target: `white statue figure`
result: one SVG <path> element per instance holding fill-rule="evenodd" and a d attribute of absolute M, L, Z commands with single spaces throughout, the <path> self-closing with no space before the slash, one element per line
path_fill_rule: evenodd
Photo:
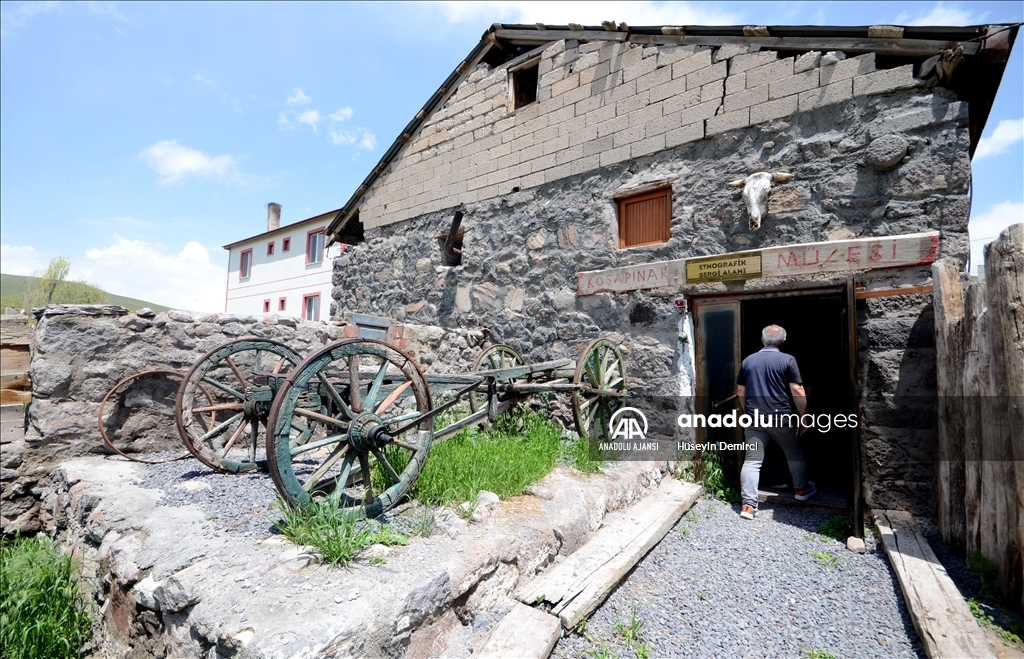
<path fill-rule="evenodd" d="M 793 174 L 782 172 L 759 172 L 728 183 L 730 187 L 745 186 L 742 195 L 749 214 L 749 225 L 751 230 L 757 230 L 760 226 L 762 218 L 766 215 L 768 196 L 774 184 L 788 181 L 794 178 Z"/>

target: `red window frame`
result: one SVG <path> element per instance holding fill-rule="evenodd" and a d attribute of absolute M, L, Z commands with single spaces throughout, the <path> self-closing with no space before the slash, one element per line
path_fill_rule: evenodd
<path fill-rule="evenodd" d="M 270 241 L 267 245 L 267 255 L 271 257 L 274 253 L 275 243 L 274 241 Z"/>
<path fill-rule="evenodd" d="M 270 313 L 270 304 L 271 300 L 269 299 L 265 299 L 263 303 L 263 313 Z"/>
<path fill-rule="evenodd" d="M 278 310 L 281 311 L 286 311 L 286 307 L 287 299 L 286 297 L 280 297 L 279 300 Z"/>
<path fill-rule="evenodd" d="M 302 318 L 306 320 L 319 321 L 320 317 L 320 293 L 315 293 L 311 294 L 305 294 L 303 297 Z M 317 298 L 316 317 L 314 318 L 307 318 L 307 301 L 314 298 Z"/>
<path fill-rule="evenodd" d="M 239 267 L 239 278 L 243 279 L 251 277 L 252 265 L 253 265 L 252 260 L 252 249 L 242 250 L 240 254 Z"/>
<path fill-rule="evenodd" d="M 286 252 L 290 251 L 290 237 L 287 237 L 282 239 L 282 252 Z"/>
<path fill-rule="evenodd" d="M 311 241 L 314 235 L 319 234 L 323 235 L 326 227 L 319 227 L 321 228 L 314 229 L 307 232 L 306 251 L 306 264 L 322 263 L 324 259 L 324 245 L 322 241 L 320 247 L 319 260 L 310 260 L 310 255 Z"/>

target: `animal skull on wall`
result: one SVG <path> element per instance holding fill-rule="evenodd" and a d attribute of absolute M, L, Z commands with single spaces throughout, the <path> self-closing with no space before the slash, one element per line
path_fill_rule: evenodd
<path fill-rule="evenodd" d="M 766 214 L 768 197 L 770 191 L 774 184 L 788 181 L 794 178 L 793 174 L 782 172 L 759 172 L 740 179 L 735 180 L 728 183 L 730 187 L 744 186 L 742 196 L 749 213 L 749 225 L 751 230 L 756 230 L 760 227 L 761 221 Z"/>

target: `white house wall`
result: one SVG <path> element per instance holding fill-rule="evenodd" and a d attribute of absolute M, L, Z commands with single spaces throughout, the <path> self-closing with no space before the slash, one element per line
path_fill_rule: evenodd
<path fill-rule="evenodd" d="M 302 317 L 304 296 L 320 294 L 320 320 L 328 319 L 331 296 L 331 260 L 338 255 L 341 246 L 335 244 L 324 250 L 324 258 L 318 263 L 306 264 L 306 244 L 308 232 L 321 227 L 327 223 L 296 224 L 294 229 L 251 240 L 231 247 L 229 257 L 225 312 L 250 315 L 264 313 L 264 301 L 270 300 L 270 313 Z M 239 270 L 241 254 L 250 248 L 253 256 L 250 278 L 241 279 Z M 290 238 L 290 250 L 283 253 L 282 248 L 284 238 Z M 274 241 L 274 255 L 267 255 L 267 243 Z M 279 311 L 279 298 L 286 298 L 286 310 Z"/>

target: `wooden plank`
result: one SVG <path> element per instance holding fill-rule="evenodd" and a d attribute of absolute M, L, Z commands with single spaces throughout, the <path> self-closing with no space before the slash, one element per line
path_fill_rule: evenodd
<path fill-rule="evenodd" d="M 910 615 L 926 653 L 932 658 L 967 657 L 986 659 L 995 656 L 962 596 L 924 538 L 917 529 L 909 512 L 872 509 L 872 513 L 878 534 L 897 577 Z"/>
<path fill-rule="evenodd" d="M 28 324 L 25 316 L 4 316 L 0 322 L 0 345 L 7 346 L 31 346 L 31 328 Z"/>
<path fill-rule="evenodd" d="M 963 426 L 964 431 L 965 487 L 964 507 L 965 511 L 965 539 L 966 555 L 970 556 L 981 547 L 980 533 L 982 478 L 982 430 L 984 423 L 982 412 L 981 397 L 987 395 L 989 373 L 987 339 L 984 327 L 985 282 L 979 281 L 971 284 L 965 293 L 963 329 L 964 333 L 965 359 L 963 380 L 965 405 Z"/>
<path fill-rule="evenodd" d="M 21 404 L 30 403 L 32 400 L 32 391 L 22 391 L 10 389 L 2 389 L 0 392 L 0 404 L 6 405 L 11 404 Z"/>
<path fill-rule="evenodd" d="M 4 374 L 0 375 L 0 388 L 5 389 L 27 389 L 31 387 L 31 381 L 30 376 L 26 373 L 18 373 L 14 374 Z"/>
<path fill-rule="evenodd" d="M 0 348 L 0 371 L 4 374 L 19 374 L 28 372 L 31 356 L 30 350 L 25 346 L 9 347 L 5 346 Z"/>
<path fill-rule="evenodd" d="M 474 655 L 484 659 L 504 659 L 510 657 L 525 659 L 545 659 L 549 656 L 561 633 L 561 624 L 557 617 L 517 602 L 512 609 L 491 632 L 479 653 Z"/>
<path fill-rule="evenodd" d="M 933 285 L 926 285 L 924 286 L 917 286 L 872 290 L 858 290 L 855 295 L 856 299 L 871 299 L 876 298 L 933 293 L 934 289 Z"/>
<path fill-rule="evenodd" d="M 682 283 L 681 277 L 684 272 L 685 260 L 676 260 L 621 267 L 600 271 L 578 272 L 578 295 L 590 295 L 603 292 L 620 292 L 665 287 Z"/>
<path fill-rule="evenodd" d="M 693 504 L 701 492 L 700 486 L 668 478 L 658 490 L 619 515 L 601 529 L 582 547 L 548 572 L 536 579 L 516 595 L 519 600 L 530 604 L 546 601 L 553 605 L 552 612 L 558 614 L 565 628 L 572 629 L 601 603 L 625 575 L 668 531 Z"/>

